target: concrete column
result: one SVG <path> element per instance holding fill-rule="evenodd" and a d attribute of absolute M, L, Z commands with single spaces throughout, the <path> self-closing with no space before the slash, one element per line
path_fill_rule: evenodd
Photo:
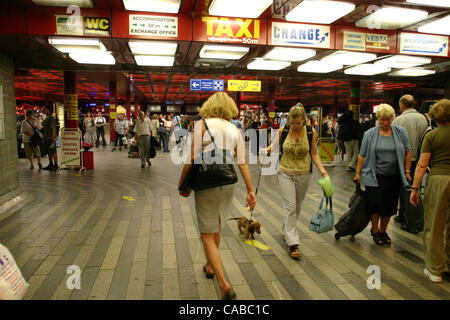
<path fill-rule="evenodd" d="M 64 71 L 64 128 L 78 128 L 78 103 L 76 85 L 76 73 L 71 71 Z"/>
<path fill-rule="evenodd" d="M 269 119 L 273 122 L 273 118 L 275 117 L 275 85 L 270 85 L 269 88 L 268 101 L 268 105 L 267 110 Z"/>
<path fill-rule="evenodd" d="M 355 120 L 359 120 L 360 110 L 360 92 L 361 84 L 359 80 L 355 80 L 357 81 L 351 81 L 350 84 L 350 89 L 349 106 L 349 110 L 352 110 L 354 114 L 354 118 Z"/>
<path fill-rule="evenodd" d="M 0 171 L 0 205 L 5 203 L 11 201 L 20 196 L 21 191 L 19 187 L 18 170 L 18 147 L 16 123 L 16 108 L 14 78 L 14 68 L 13 61 L 4 56 L 0 55 L 0 167 L 2 168 Z M 2 210 L 0 207 L 0 217 L 2 217 Z"/>
<path fill-rule="evenodd" d="M 109 86 L 109 104 L 110 104 L 109 108 L 110 108 L 109 112 L 110 118 L 109 116 L 110 126 L 110 144 L 114 143 L 115 137 L 115 132 L 113 129 L 113 125 L 116 118 L 116 103 L 117 97 L 116 86 L 116 82 L 114 81 L 110 81 Z"/>
<path fill-rule="evenodd" d="M 131 116 L 131 93 L 129 92 L 127 92 L 126 99 L 126 118 L 129 120 Z"/>

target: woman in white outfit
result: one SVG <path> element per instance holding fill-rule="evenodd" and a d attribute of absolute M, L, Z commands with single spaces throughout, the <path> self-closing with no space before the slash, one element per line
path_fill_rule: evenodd
<path fill-rule="evenodd" d="M 323 177 L 328 175 L 322 164 L 317 152 L 317 135 L 314 129 L 306 125 L 306 113 L 302 104 L 299 103 L 295 106 L 291 107 L 289 114 L 289 123 L 285 126 L 280 128 L 279 135 L 279 143 L 282 154 L 280 161 L 278 175 L 280 190 L 283 200 L 283 207 L 285 215 L 283 226 L 284 237 L 288 247 L 288 253 L 294 259 L 301 258 L 301 253 L 299 249 L 299 236 L 296 222 L 301 210 L 301 205 L 305 197 L 312 170 L 312 162 L 314 163 Z M 283 132 L 285 128 L 289 131 L 282 142 Z M 270 152 L 273 147 L 272 143 L 263 153 Z M 308 132 L 311 132 L 311 144 L 308 138 Z"/>
<path fill-rule="evenodd" d="M 195 205 L 200 233 L 207 259 L 206 263 L 203 268 L 207 278 L 217 277 L 219 283 L 222 299 L 233 300 L 236 296 L 231 286 L 226 280 L 223 271 L 219 249 L 221 233 L 221 221 L 233 199 L 235 184 L 231 184 L 218 187 L 195 191 Z M 238 110 L 234 101 L 226 93 L 220 92 L 211 96 L 203 105 L 199 113 L 204 118 L 218 149 L 225 149 L 237 158 L 240 171 L 246 185 L 247 191 L 246 205 L 253 208 L 256 202 L 249 171 L 245 161 L 245 148 L 242 136 L 230 120 L 238 114 Z M 179 182 L 179 187 L 194 161 L 195 156 L 200 152 L 200 147 L 205 152 L 214 149 L 212 141 L 202 121 L 197 121 L 194 127 L 194 137 L 191 149 L 190 163 L 184 165 Z M 182 196 L 188 197 L 190 193 L 184 194 L 180 192 Z"/>

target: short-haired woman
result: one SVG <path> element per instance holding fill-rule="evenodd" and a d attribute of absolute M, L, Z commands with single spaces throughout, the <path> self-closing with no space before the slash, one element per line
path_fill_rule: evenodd
<path fill-rule="evenodd" d="M 379 124 L 365 132 L 362 142 L 357 164 L 356 174 L 354 178 L 354 183 L 359 184 L 362 178 L 364 184 L 366 188 L 367 200 L 367 213 L 370 214 L 372 226 L 371 232 L 374 242 L 378 245 L 391 244 L 391 239 L 386 231 L 391 217 L 396 214 L 398 203 L 399 194 L 401 186 L 408 187 L 408 182 L 412 182 L 410 174 L 411 160 L 411 156 L 409 139 L 406 131 L 403 127 L 391 125 L 395 115 L 394 109 L 389 104 L 380 104 L 377 109 L 377 117 Z"/>
<path fill-rule="evenodd" d="M 415 172 L 414 181 L 411 194 L 410 201 L 413 205 L 417 206 L 420 200 L 418 190 L 431 159 L 432 163 L 432 167 L 427 179 L 424 197 L 424 232 L 423 236 L 424 252 L 424 257 L 426 268 L 424 271 L 425 275 L 431 280 L 438 283 L 442 282 L 442 274 L 450 262 L 450 100 L 446 99 L 442 99 L 432 106 L 428 114 L 437 124 L 438 128 L 434 129 L 425 136 L 422 146 L 419 160 Z"/>
<path fill-rule="evenodd" d="M 298 247 L 300 242 L 296 222 L 301 210 L 301 206 L 306 194 L 312 170 L 312 164 L 313 162 L 324 178 L 328 175 L 317 153 L 317 135 L 315 130 L 311 127 L 306 125 L 306 113 L 303 104 L 299 103 L 289 109 L 289 123 L 280 128 L 278 144 L 280 148 L 281 157 L 279 165 L 278 178 L 281 194 L 283 198 L 283 207 L 285 215 L 283 226 L 284 238 L 288 247 L 288 252 L 291 258 L 296 259 L 301 258 L 301 253 Z M 270 153 L 274 145 L 274 142 L 268 148 L 261 151 L 264 153 Z M 287 135 L 282 134 L 285 130 L 288 131 Z M 310 132 L 311 139 L 308 139 L 308 132 Z"/>
<path fill-rule="evenodd" d="M 22 137 L 24 145 L 25 153 L 30 162 L 30 169 L 34 169 L 33 157 L 36 157 L 38 162 L 39 169 L 43 168 L 41 161 L 40 150 L 39 146 L 35 146 L 30 144 L 30 139 L 33 135 L 35 130 L 38 130 L 39 125 L 37 120 L 33 116 L 33 110 L 26 110 L 26 118 L 22 122 L 21 127 L 21 131 L 23 135 Z"/>
<path fill-rule="evenodd" d="M 219 283 L 222 298 L 227 300 L 234 299 L 236 296 L 231 286 L 226 280 L 223 272 L 219 249 L 221 234 L 221 222 L 233 198 L 235 183 L 218 187 L 195 191 L 195 205 L 200 233 L 207 259 L 206 263 L 203 268 L 207 278 L 212 278 L 215 274 Z M 246 205 L 253 208 L 256 202 L 250 175 L 245 159 L 245 148 L 240 131 L 229 121 L 239 113 L 234 100 L 222 91 L 213 95 L 205 102 L 200 110 L 200 116 L 204 118 L 218 148 L 228 150 L 238 161 L 238 166 L 247 188 Z M 202 121 L 198 121 L 194 127 L 194 138 L 191 147 L 191 163 L 184 165 L 179 181 L 179 187 L 193 162 L 196 155 L 203 151 L 208 151 L 214 147 Z M 194 145 L 195 136 L 202 140 L 202 145 Z M 190 193 L 184 194 L 180 190 L 180 195 L 188 197 Z"/>

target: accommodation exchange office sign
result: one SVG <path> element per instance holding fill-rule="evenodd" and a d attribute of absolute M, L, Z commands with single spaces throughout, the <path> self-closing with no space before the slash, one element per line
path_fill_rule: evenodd
<path fill-rule="evenodd" d="M 178 17 L 168 16 L 161 16 L 139 15 L 129 14 L 129 35 L 149 36 L 170 37 L 178 38 Z"/>

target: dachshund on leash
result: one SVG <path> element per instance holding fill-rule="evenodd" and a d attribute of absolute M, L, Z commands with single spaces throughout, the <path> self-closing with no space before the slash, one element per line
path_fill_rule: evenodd
<path fill-rule="evenodd" d="M 255 231 L 256 233 L 261 234 L 261 233 L 260 229 L 261 225 L 259 222 L 252 220 L 248 220 L 248 219 L 244 217 L 239 217 L 241 218 L 232 218 L 228 220 L 237 220 L 238 222 L 238 227 L 240 234 L 243 234 L 242 227 L 245 231 L 245 238 L 248 240 L 250 237 L 253 241 L 255 239 L 254 236 Z"/>

